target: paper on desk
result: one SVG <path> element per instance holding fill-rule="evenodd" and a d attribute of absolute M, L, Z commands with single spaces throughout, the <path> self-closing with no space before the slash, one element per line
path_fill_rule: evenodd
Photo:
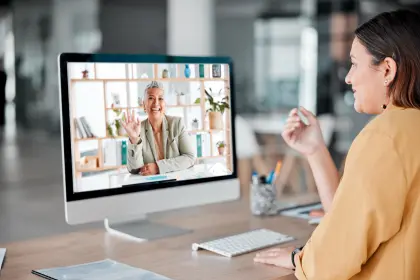
<path fill-rule="evenodd" d="M 314 204 L 306 206 L 302 206 L 302 207 L 299 206 L 295 208 L 289 210 L 281 211 L 280 213 L 281 215 L 293 217 L 300 218 L 308 220 L 311 220 L 315 217 L 310 216 L 310 211 L 315 210 L 322 210 L 322 204 L 320 203 L 314 203 Z"/>
<path fill-rule="evenodd" d="M 6 250 L 5 248 L 0 248 L 0 270 L 2 269 L 3 263 L 5 258 Z"/>
<path fill-rule="evenodd" d="M 111 188 L 116 187 L 126 186 L 128 185 L 139 184 L 155 182 L 161 182 L 175 180 L 176 178 L 175 176 L 167 175 L 153 175 L 147 176 L 128 174 L 111 174 L 110 177 L 110 186 Z"/>
<path fill-rule="evenodd" d="M 46 279 L 63 280 L 76 280 L 80 279 L 99 280 L 166 280 L 171 280 L 171 279 L 153 272 L 137 268 L 108 259 L 100 261 L 94 262 L 71 266 L 36 270 L 31 271 L 35 274 Z"/>
<path fill-rule="evenodd" d="M 308 223 L 312 225 L 316 225 L 320 224 L 320 223 L 322 219 L 322 217 L 316 217 L 318 218 L 313 218 L 308 221 Z"/>

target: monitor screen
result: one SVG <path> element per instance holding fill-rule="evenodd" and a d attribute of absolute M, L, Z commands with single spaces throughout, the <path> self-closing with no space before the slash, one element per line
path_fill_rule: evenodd
<path fill-rule="evenodd" d="M 113 62 L 67 62 L 67 75 L 68 99 L 72 178 L 73 194 L 112 189 L 134 188 L 139 191 L 164 183 L 169 186 L 201 179 L 217 178 L 232 175 L 234 171 L 234 161 L 232 128 L 230 64 L 226 63 L 215 64 L 209 63 L 150 63 Z"/>

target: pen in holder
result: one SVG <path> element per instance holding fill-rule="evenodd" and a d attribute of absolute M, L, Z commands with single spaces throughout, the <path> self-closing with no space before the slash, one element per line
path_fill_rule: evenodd
<path fill-rule="evenodd" d="M 276 194 L 277 194 L 276 190 L 275 185 L 268 182 L 267 181 L 265 176 L 260 176 L 259 178 L 254 174 L 252 178 L 250 204 L 251 202 L 251 211 L 253 215 L 273 215 L 277 214 L 277 208 L 275 203 L 276 199 Z"/>

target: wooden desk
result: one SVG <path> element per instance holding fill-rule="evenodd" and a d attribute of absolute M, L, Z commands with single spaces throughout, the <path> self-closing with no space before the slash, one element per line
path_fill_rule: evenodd
<path fill-rule="evenodd" d="M 158 273 L 174 279 L 186 280 L 191 279 L 276 279 L 289 280 L 296 279 L 293 275 L 293 271 L 268 265 L 253 263 L 254 252 L 230 259 L 207 251 L 192 252 L 191 246 L 193 242 L 202 241 L 222 236 L 229 235 L 263 227 L 294 236 L 298 240 L 281 245 L 281 247 L 304 244 L 309 237 L 314 228 L 303 220 L 280 216 L 263 218 L 252 216 L 249 210 L 249 203 L 245 198 L 239 201 L 207 205 L 151 215 L 150 219 L 154 221 L 186 228 L 195 229 L 192 233 L 176 237 L 141 243 L 124 239 L 107 233 L 103 230 L 94 230 L 79 232 L 27 241 L 4 244 L 0 246 L 8 249 L 5 263 L 1 273 L 0 279 L 24 280 L 29 279 L 42 279 L 31 274 L 31 270 L 51 267 L 72 265 L 100 260 L 108 258 Z M 306 202 L 313 201 L 317 198 L 312 196 L 301 199 Z"/>

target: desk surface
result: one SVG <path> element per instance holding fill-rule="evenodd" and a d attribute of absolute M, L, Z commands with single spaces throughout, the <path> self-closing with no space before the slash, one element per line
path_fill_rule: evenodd
<path fill-rule="evenodd" d="M 276 216 L 263 218 L 252 216 L 249 210 L 249 203 L 246 198 L 238 201 L 214 204 L 154 214 L 150 216 L 150 220 L 195 230 L 189 234 L 153 241 L 140 243 L 112 235 L 102 230 L 91 230 L 44 238 L 0 245 L 7 248 L 7 255 L 1 274 L 0 279 L 12 279 L 16 280 L 31 279 L 42 279 L 30 273 L 32 269 L 38 269 L 79 264 L 108 258 L 158 273 L 174 279 L 272 279 L 278 279 L 289 280 L 296 279 L 293 275 L 293 271 L 263 264 L 254 264 L 253 259 L 255 252 L 235 257 L 230 259 L 207 251 L 192 252 L 191 247 L 193 242 L 202 241 L 264 227 L 273 230 L 294 236 L 298 240 L 281 245 L 281 247 L 304 244 L 314 229 L 307 221 L 283 216 Z M 299 198 L 304 203 L 313 201 L 318 198 L 311 195 Z"/>

